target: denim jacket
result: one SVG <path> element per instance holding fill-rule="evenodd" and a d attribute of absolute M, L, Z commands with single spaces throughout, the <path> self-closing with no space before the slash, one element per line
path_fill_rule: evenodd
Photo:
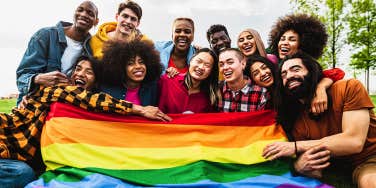
<path fill-rule="evenodd" d="M 19 95 L 18 99 L 17 104 L 21 101 L 22 97 L 28 93 L 33 89 L 33 79 L 37 74 L 41 73 L 45 73 L 57 70 L 60 71 L 61 69 L 61 58 L 67 45 L 67 43 L 64 31 L 64 28 L 73 24 L 71 23 L 60 21 L 56 26 L 43 28 L 36 32 L 29 41 L 28 46 L 20 63 L 18 67 L 16 72 L 17 78 L 17 86 L 19 91 Z M 84 42 L 83 49 L 84 53 L 88 54 L 92 54 L 89 44 L 90 35 L 88 35 Z"/>
<path fill-rule="evenodd" d="M 173 41 L 162 41 L 164 42 L 159 41 L 155 43 L 155 46 L 156 48 L 160 53 L 161 64 L 163 65 L 162 73 L 163 75 L 168 67 L 168 63 L 172 52 L 174 48 L 174 44 Z M 188 54 L 187 55 L 187 63 L 189 66 L 189 62 L 195 52 L 194 46 L 190 45 Z"/>

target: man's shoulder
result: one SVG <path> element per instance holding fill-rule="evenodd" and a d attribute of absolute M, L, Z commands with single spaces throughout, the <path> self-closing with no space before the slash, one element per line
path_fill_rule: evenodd
<path fill-rule="evenodd" d="M 351 87 L 356 87 L 363 86 L 361 82 L 359 80 L 352 78 L 350 79 L 344 79 L 337 81 L 332 85 L 331 90 L 336 90 L 345 89 Z"/>
<path fill-rule="evenodd" d="M 365 96 L 369 94 L 367 93 L 365 88 L 361 82 L 359 80 L 355 79 L 344 79 L 338 81 L 334 83 L 330 89 L 330 92 L 329 92 L 333 99 L 336 99 L 336 101 L 352 99 L 365 97 Z"/>

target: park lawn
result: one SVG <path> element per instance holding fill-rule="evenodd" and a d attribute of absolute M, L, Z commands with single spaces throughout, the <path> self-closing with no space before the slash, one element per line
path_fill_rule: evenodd
<path fill-rule="evenodd" d="M 16 99 L 0 99 L 0 113 L 10 113 L 12 108 L 16 106 Z"/>
<path fill-rule="evenodd" d="M 376 106 L 376 95 L 370 95 L 371 98 L 374 105 Z M 376 112 L 375 108 L 374 111 Z"/>

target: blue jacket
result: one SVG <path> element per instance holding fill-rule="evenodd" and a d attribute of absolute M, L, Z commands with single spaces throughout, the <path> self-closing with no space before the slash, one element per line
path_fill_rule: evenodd
<path fill-rule="evenodd" d="M 158 81 L 153 81 L 151 82 L 146 84 L 142 83 L 138 93 L 141 101 L 141 105 L 143 106 L 147 106 L 149 105 L 153 106 L 157 106 L 159 98 L 158 93 Z M 126 96 L 127 90 L 127 88 L 123 86 L 115 86 L 104 85 L 100 86 L 100 91 L 107 93 L 116 98 L 124 100 Z"/>
<path fill-rule="evenodd" d="M 172 52 L 174 48 L 174 43 L 171 41 L 157 41 L 155 44 L 156 49 L 160 52 L 161 65 L 162 64 L 163 66 L 162 73 L 163 75 L 166 69 L 167 69 L 169 60 Z M 194 46 L 190 45 L 189 51 L 187 55 L 187 63 L 189 66 L 189 62 L 195 52 Z"/>
<path fill-rule="evenodd" d="M 17 78 L 17 86 L 19 91 L 19 95 L 18 99 L 17 104 L 21 101 L 22 97 L 34 88 L 32 80 L 37 74 L 51 72 L 57 70 L 61 71 L 61 58 L 67 45 L 67 43 L 64 31 L 64 28 L 73 24 L 71 23 L 60 21 L 56 26 L 43 28 L 37 31 L 31 38 L 29 42 L 25 53 L 18 67 L 16 72 Z M 92 54 L 89 44 L 90 34 L 85 39 L 83 48 L 85 54 Z"/>

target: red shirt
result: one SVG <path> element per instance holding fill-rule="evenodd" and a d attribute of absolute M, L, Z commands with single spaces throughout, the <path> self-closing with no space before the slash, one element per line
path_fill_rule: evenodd
<path fill-rule="evenodd" d="M 162 76 L 159 82 L 159 89 L 160 93 L 159 106 L 160 110 L 165 113 L 181 113 L 185 112 L 190 111 L 194 113 L 200 113 L 211 112 L 213 109 L 210 104 L 210 100 L 206 93 L 200 91 L 199 93 L 189 94 L 186 86 L 184 82 L 184 74 L 180 74 L 172 78 L 168 78 L 166 74 Z"/>
<path fill-rule="evenodd" d="M 176 67 L 175 63 L 173 62 L 172 58 L 170 58 L 168 63 L 168 67 L 173 67 L 177 69 L 179 73 L 184 74 L 188 71 L 188 66 L 187 65 L 183 68 L 180 69 Z"/>

